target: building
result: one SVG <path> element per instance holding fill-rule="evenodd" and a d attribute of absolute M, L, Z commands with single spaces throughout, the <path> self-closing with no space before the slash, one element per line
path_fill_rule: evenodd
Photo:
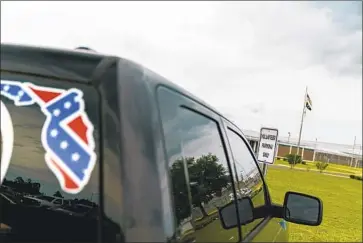
<path fill-rule="evenodd" d="M 310 161 L 320 161 L 332 163 L 345 165 L 362 168 L 362 146 L 357 144 L 353 150 L 353 145 L 348 145 L 328 143 L 324 142 L 312 141 L 301 141 L 300 145 L 299 154 L 302 156 L 303 160 Z M 288 154 L 296 154 L 297 150 L 297 140 L 279 136 L 278 143 L 277 157 L 284 157 Z M 251 146 L 256 153 L 257 153 L 260 134 L 256 131 L 244 130 L 244 133 Z"/>

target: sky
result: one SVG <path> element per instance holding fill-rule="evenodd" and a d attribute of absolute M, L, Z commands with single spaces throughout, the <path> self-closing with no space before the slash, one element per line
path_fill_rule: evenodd
<path fill-rule="evenodd" d="M 302 137 L 305 140 L 314 140 L 351 145 L 356 135 L 358 143 L 362 144 L 362 2 L 326 2 L 299 1 L 291 2 L 148 2 L 11 2 L 1 2 L 1 42 L 65 48 L 74 48 L 78 46 L 87 46 L 101 53 L 117 55 L 137 62 L 174 82 L 203 99 L 237 124 L 240 128 L 257 131 L 263 126 L 279 128 L 279 135 L 286 136 L 290 132 L 292 137 L 298 137 L 306 87 L 313 104 L 313 110 L 306 113 Z"/>

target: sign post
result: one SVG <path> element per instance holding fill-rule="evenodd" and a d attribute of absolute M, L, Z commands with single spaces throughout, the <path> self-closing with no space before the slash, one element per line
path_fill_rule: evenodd
<path fill-rule="evenodd" d="M 278 133 L 278 129 L 262 127 L 260 131 L 260 137 L 258 150 L 257 155 L 258 162 L 263 163 L 263 175 L 266 176 L 267 170 L 267 166 L 268 164 L 272 164 L 274 163 L 277 150 Z"/>

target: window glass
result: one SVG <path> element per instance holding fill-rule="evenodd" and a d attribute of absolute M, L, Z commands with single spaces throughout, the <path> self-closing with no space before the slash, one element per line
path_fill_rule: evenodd
<path fill-rule="evenodd" d="M 236 190 L 239 197 L 247 196 L 251 198 L 255 208 L 261 206 L 265 204 L 265 199 L 263 185 L 263 181 L 256 162 L 254 158 L 243 139 L 235 132 L 230 129 L 227 129 L 227 134 L 230 145 L 232 150 L 233 158 L 234 178 Z M 263 219 L 258 219 L 242 227 L 242 234 L 244 237 L 250 233 Z"/>
<path fill-rule="evenodd" d="M 217 209 L 231 202 L 233 192 L 231 188 L 231 177 L 218 125 L 215 121 L 205 116 L 191 110 L 178 106 L 179 97 L 164 90 L 160 95 L 159 99 L 161 110 L 164 134 L 171 180 L 171 191 L 173 199 L 175 218 L 179 237 L 182 239 L 189 237 L 195 237 L 195 242 L 235 242 L 239 240 L 239 229 L 237 228 L 226 230 L 222 228 Z"/>
<path fill-rule="evenodd" d="M 94 101 L 94 97 L 98 97 L 93 88 L 70 83 L 23 76 L 13 76 L 9 74 L 5 77 L 1 73 L 1 114 L 6 109 L 9 113 L 11 119 L 7 119 L 9 126 L 6 130 L 1 129 L 2 152 L 1 171 L 5 172 L 4 167 L 3 154 L 9 152 L 9 141 L 13 139 L 11 156 L 5 173 L 0 186 L 0 225 L 5 226 L 9 229 L 9 234 L 2 236 L 4 241 L 39 242 L 63 242 L 75 241 L 90 242 L 97 241 L 98 235 L 98 222 L 96 218 L 75 216 L 72 212 L 76 210 L 71 207 L 66 210 L 54 210 L 48 203 L 61 204 L 61 198 L 71 201 L 73 206 L 81 202 L 96 208 L 99 204 L 97 198 L 92 198 L 92 193 L 98 193 L 99 187 L 99 164 L 96 159 L 94 167 L 90 169 L 89 180 L 82 180 L 87 176 L 83 170 L 90 160 L 84 159 L 93 152 L 97 154 L 98 141 L 96 136 L 98 125 L 96 110 L 89 102 Z M 77 101 L 84 99 L 86 116 L 79 117 Z M 81 98 L 77 92 L 74 98 L 66 101 L 66 97 L 71 97 L 67 91 L 71 88 L 76 88 L 84 94 Z M 88 136 L 82 133 L 80 127 L 90 131 L 90 123 L 94 128 Z M 80 188 L 82 190 L 70 192 L 70 189 Z M 95 144 L 94 149 L 90 144 L 94 140 Z M 55 92 L 46 88 L 57 88 Z M 80 186 L 82 181 L 86 182 L 84 187 Z M 47 113 L 53 107 L 53 113 Z M 57 102 L 58 111 L 54 106 Z M 71 158 L 74 163 L 69 163 Z M 62 159 L 68 156 L 68 160 Z M 59 100 L 54 100 L 56 96 Z M 10 133 L 11 128 L 14 132 Z M 10 237 L 8 241 L 6 237 Z"/>

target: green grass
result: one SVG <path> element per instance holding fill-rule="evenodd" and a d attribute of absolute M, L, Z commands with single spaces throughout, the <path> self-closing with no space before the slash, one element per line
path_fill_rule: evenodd
<path fill-rule="evenodd" d="M 315 195 L 322 199 L 324 207 L 324 213 L 322 225 L 315 227 L 298 225 L 294 224 L 290 224 L 290 241 L 295 242 L 318 242 L 323 241 L 338 242 L 362 242 L 362 183 L 361 181 L 338 177 L 324 175 L 305 171 L 281 169 L 270 167 L 267 174 L 267 181 L 273 201 L 277 203 L 283 203 L 284 195 L 287 191 L 295 191 Z"/>
<path fill-rule="evenodd" d="M 326 168 L 325 172 L 332 172 L 345 173 L 349 175 L 351 174 L 358 175 L 362 175 L 362 168 L 358 168 L 350 167 L 345 165 L 341 165 L 335 164 L 330 163 L 328 167 Z M 309 168 L 311 170 L 317 170 L 317 169 L 314 162 L 307 162 L 307 164 L 306 165 L 300 164 L 295 165 L 295 168 L 301 168 L 305 169 Z M 289 163 L 286 161 L 282 161 L 284 160 L 277 159 L 274 164 L 287 165 L 289 166 Z"/>
<path fill-rule="evenodd" d="M 362 242 L 362 181 L 355 180 L 304 171 L 297 170 L 283 169 L 276 167 L 269 167 L 267 175 L 267 181 L 273 201 L 278 204 L 282 204 L 286 191 L 293 191 L 300 192 L 317 196 L 322 199 L 324 206 L 324 210 L 323 221 L 321 225 L 316 227 L 310 226 L 305 226 L 289 223 L 289 242 L 296 242 Z M 198 242 L 235 242 L 238 236 L 236 229 L 226 230 L 222 228 L 218 219 L 211 223 L 196 231 L 195 235 Z M 270 235 L 276 234 L 276 228 L 270 228 L 266 227 L 263 235 L 258 235 L 254 241 L 259 241 L 258 238 L 262 241 L 266 241 Z M 243 226 L 244 232 L 248 232 L 258 222 L 254 222 L 247 226 Z M 253 200 L 254 205 L 260 204 L 260 197 L 256 196 Z M 202 223 L 197 220 L 196 224 Z"/>

